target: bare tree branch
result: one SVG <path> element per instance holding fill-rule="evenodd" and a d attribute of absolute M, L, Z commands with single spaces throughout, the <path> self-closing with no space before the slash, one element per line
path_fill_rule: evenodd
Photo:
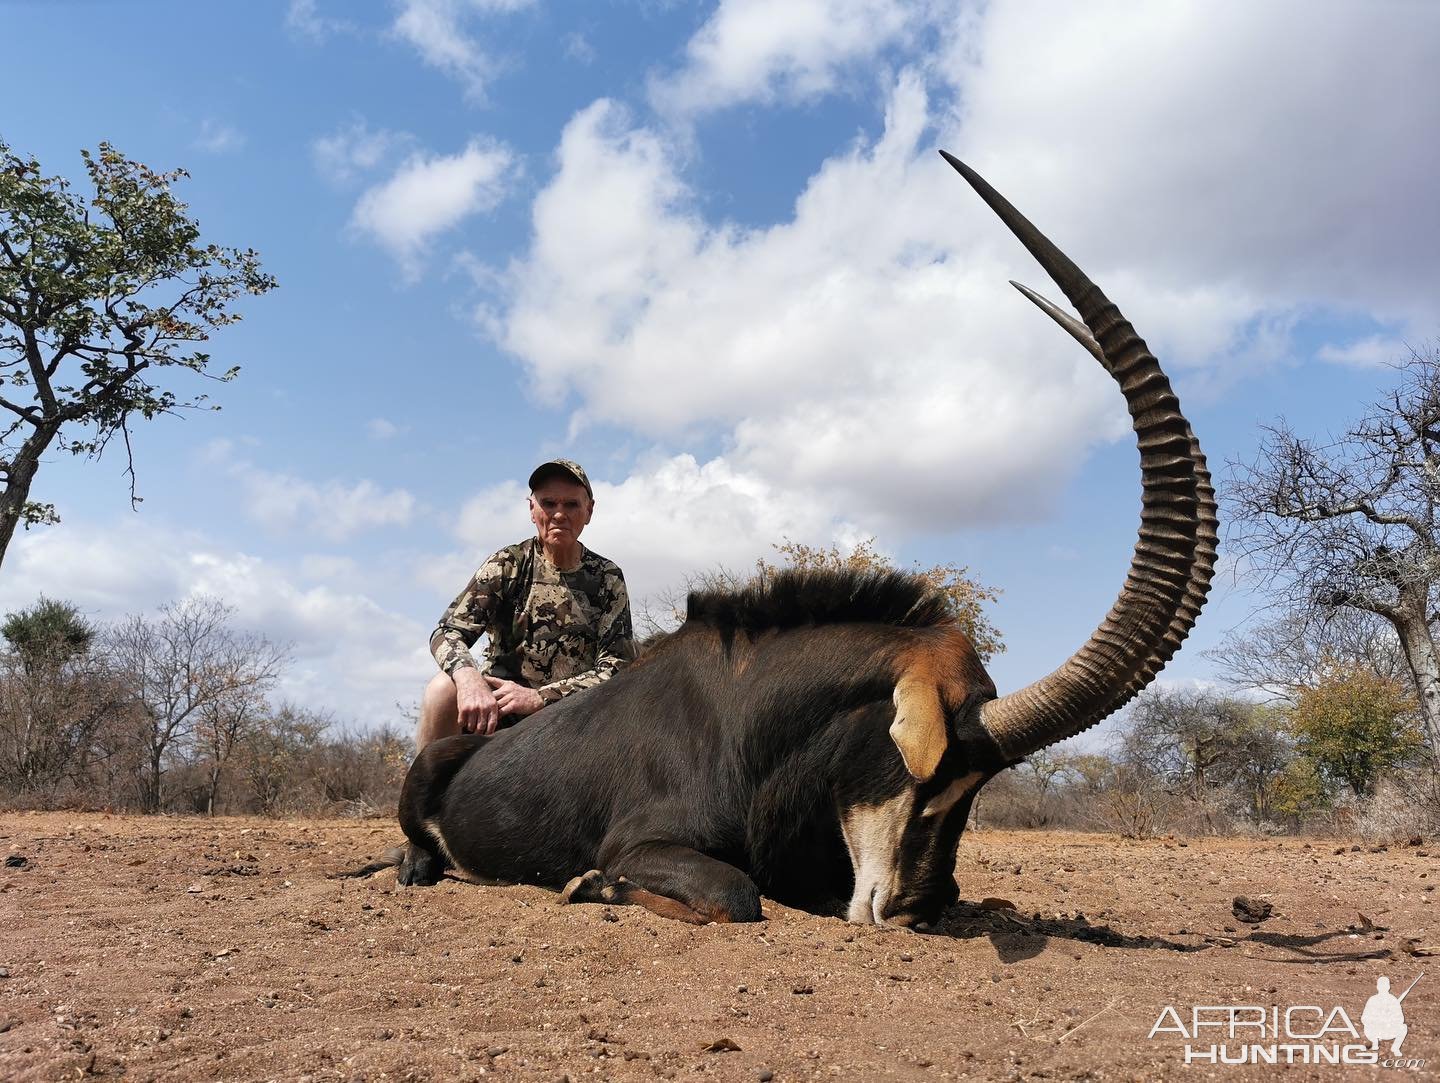
<path fill-rule="evenodd" d="M 1376 614 L 1394 629 L 1423 713 L 1436 764 L 1440 769 L 1440 655 L 1430 628 L 1440 587 L 1440 403 L 1440 344 L 1433 344 L 1397 364 L 1398 385 L 1374 404 L 1339 440 L 1323 445 L 1297 437 L 1283 421 L 1266 428 L 1259 453 L 1252 463 L 1231 463 L 1227 493 L 1230 548 L 1251 567 L 1260 583 L 1300 614 L 1322 615 L 1341 608 Z"/>

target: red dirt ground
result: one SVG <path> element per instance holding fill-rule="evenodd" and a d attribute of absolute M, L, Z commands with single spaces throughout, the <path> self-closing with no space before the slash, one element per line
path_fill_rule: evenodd
<path fill-rule="evenodd" d="M 1440 1061 L 1440 960 L 1422 953 L 1440 940 L 1433 912 L 1440 862 L 1426 843 L 1373 852 L 1316 840 L 1127 841 L 1100 835 L 982 831 L 962 839 L 957 875 L 964 900 L 933 934 L 852 925 L 767 903 L 763 924 L 690 927 L 636 908 L 562 907 L 546 890 L 446 881 L 432 889 L 397 890 L 391 871 L 363 881 L 329 880 L 326 873 L 361 863 L 398 839 L 394 823 L 316 820 L 188 819 L 25 813 L 0 816 L 0 1076 L 6 1080 L 48 1080 L 96 1075 L 137 1080 L 678 1079 L 764 1080 L 1272 1078 L 1279 1069 L 1292 1079 L 1434 1078 Z M 1395 995 L 1429 967 L 1403 1005 L 1411 1029 L 1402 1051 L 1424 1068 L 1184 1065 L 1184 1037 L 1150 1031 L 1168 1004 L 1189 1027 L 1192 1005 L 1341 1006 L 1357 1028 L 1378 976 L 1390 977 Z M 1236 894 L 1272 901 L 1276 916 L 1254 927 L 1230 913 Z M 1228 1041 L 1233 1055 L 1257 1037 L 1211 1029 L 1194 1046 Z M 1015 911 L 978 907 L 987 896 L 1014 902 Z"/>

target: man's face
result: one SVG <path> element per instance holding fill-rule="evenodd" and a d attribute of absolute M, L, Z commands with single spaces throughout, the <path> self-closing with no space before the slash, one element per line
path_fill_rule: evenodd
<path fill-rule="evenodd" d="M 531 494 L 529 499 L 532 523 L 536 526 L 538 538 L 545 544 L 563 546 L 575 540 L 590 520 L 593 509 L 593 503 L 582 485 L 559 477 L 544 480 Z"/>

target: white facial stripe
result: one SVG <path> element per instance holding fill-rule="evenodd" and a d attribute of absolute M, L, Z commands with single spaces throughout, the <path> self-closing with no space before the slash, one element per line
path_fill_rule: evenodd
<path fill-rule="evenodd" d="M 900 843 L 914 804 L 914 787 L 906 787 L 899 795 L 879 805 L 858 805 L 845 810 L 841 818 L 842 832 L 851 856 L 855 887 L 847 912 L 847 919 L 853 922 L 880 924 L 883 907 L 895 891 L 898 871 L 896 864 Z"/>
<path fill-rule="evenodd" d="M 928 802 L 921 814 L 922 818 L 942 816 L 974 789 L 984 776 L 978 772 L 973 772 L 954 781 L 943 791 Z"/>
<path fill-rule="evenodd" d="M 459 862 L 455 860 L 454 856 L 440 831 L 438 819 L 433 818 L 423 822 L 423 826 L 436 841 L 442 853 L 453 868 L 460 872 L 466 872 Z"/>

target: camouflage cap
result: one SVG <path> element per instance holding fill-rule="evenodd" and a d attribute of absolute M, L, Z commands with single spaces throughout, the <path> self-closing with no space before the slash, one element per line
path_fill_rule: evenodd
<path fill-rule="evenodd" d="M 594 499 L 593 489 L 583 468 L 572 460 L 557 458 L 540 464 L 531 474 L 528 481 L 531 492 L 548 477 L 558 474 L 563 475 L 584 487 L 590 498 Z"/>

